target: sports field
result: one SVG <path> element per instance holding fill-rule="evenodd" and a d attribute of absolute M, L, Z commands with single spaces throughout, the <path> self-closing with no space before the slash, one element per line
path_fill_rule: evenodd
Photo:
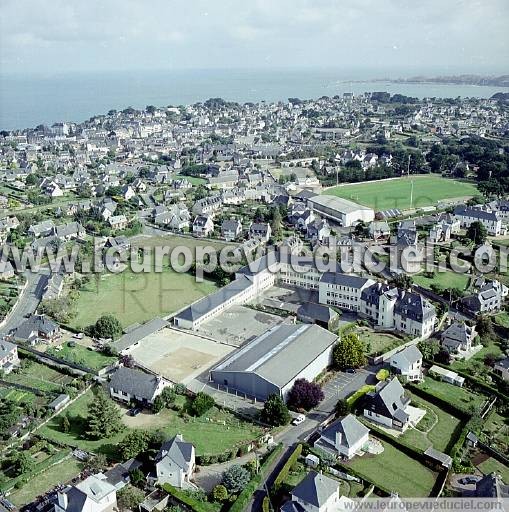
<path fill-rule="evenodd" d="M 332 195 L 351 200 L 360 204 L 371 207 L 377 211 L 395 208 L 403 210 L 434 205 L 439 201 L 458 198 L 468 198 L 478 194 L 478 190 L 474 184 L 446 178 L 436 175 L 427 175 L 423 176 L 413 176 L 367 183 L 347 184 L 325 190 L 323 194 Z M 411 201 L 412 189 L 413 181 L 413 196 Z"/>
<path fill-rule="evenodd" d="M 88 282 L 80 291 L 79 297 L 75 303 L 76 315 L 70 323 L 72 327 L 81 330 L 86 326 L 92 324 L 103 314 L 112 314 L 126 327 L 135 323 L 142 323 L 157 316 L 163 316 L 176 311 L 215 290 L 217 285 L 210 281 L 196 282 L 195 276 L 188 273 L 178 273 L 165 267 L 164 272 L 134 273 L 129 269 L 117 274 L 107 273 L 100 275 Z"/>

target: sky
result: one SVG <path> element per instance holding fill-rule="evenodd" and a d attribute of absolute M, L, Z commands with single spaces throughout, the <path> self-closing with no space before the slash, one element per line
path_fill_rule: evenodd
<path fill-rule="evenodd" d="M 180 0 L 0 0 L 0 73 L 56 73 L 74 71 L 204 69 L 253 68 L 355 68 L 380 70 L 380 76 L 386 76 L 388 70 L 424 72 L 509 73 L 509 0 Z"/>

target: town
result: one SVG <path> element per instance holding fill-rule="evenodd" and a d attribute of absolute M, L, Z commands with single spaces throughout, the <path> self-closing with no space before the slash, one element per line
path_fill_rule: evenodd
<path fill-rule="evenodd" d="M 509 490 L 509 107 L 506 98 L 417 98 L 381 92 L 242 104 L 213 97 L 201 103 L 113 110 L 78 124 L 69 121 L 0 133 L 0 455 L 0 511 L 109 512 L 113 510 L 223 512 L 257 511 L 318 512 L 346 510 L 353 500 L 381 497 L 392 499 L 439 497 L 508 498 Z M 136 271 L 147 252 L 165 247 L 167 256 L 144 272 Z M 51 264 L 51 254 L 75 250 L 77 255 L 73 269 Z M 19 266 L 20 253 L 42 255 L 38 272 Z M 368 254 L 378 266 L 348 267 L 350 253 Z M 215 260 L 228 251 L 236 261 L 236 266 L 210 265 L 211 250 Z M 98 247 L 101 269 L 94 268 Z"/>

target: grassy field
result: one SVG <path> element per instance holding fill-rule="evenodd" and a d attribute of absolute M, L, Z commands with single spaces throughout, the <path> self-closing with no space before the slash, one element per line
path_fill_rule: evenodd
<path fill-rule="evenodd" d="M 403 497 L 428 497 L 434 485 L 436 474 L 415 460 L 406 455 L 388 443 L 381 441 L 384 447 L 384 451 L 380 454 L 376 455 L 366 454 L 361 457 L 356 457 L 346 465 L 358 471 L 361 476 L 364 475 L 371 481 L 379 485 L 383 488 L 396 492 Z"/>
<path fill-rule="evenodd" d="M 457 386 L 428 377 L 422 382 L 418 384 L 418 387 L 459 408 L 468 413 L 473 407 L 477 410 L 480 409 L 486 400 L 486 397 L 462 387 Z"/>
<path fill-rule="evenodd" d="M 509 328 L 509 312 L 504 311 L 499 313 L 494 317 L 496 323 L 504 327 L 505 327 Z"/>
<path fill-rule="evenodd" d="M 75 304 L 77 314 L 71 322 L 72 327 L 81 330 L 86 326 L 93 323 L 103 314 L 113 314 L 126 327 L 135 323 L 142 323 L 155 317 L 172 313 L 215 290 L 217 286 L 211 280 L 197 283 L 195 277 L 188 273 L 179 273 L 166 269 L 160 273 L 153 272 L 147 273 L 134 273 L 129 268 L 118 274 L 103 274 L 87 283 L 80 291 L 79 297 Z"/>
<path fill-rule="evenodd" d="M 433 277 L 427 277 L 423 274 L 419 274 L 412 276 L 413 282 L 424 288 L 430 289 L 432 284 L 437 285 L 445 289 L 456 288 L 464 291 L 467 287 L 469 279 L 469 275 L 454 272 L 448 269 L 446 272 L 435 272 Z"/>
<path fill-rule="evenodd" d="M 245 441 L 255 439 L 260 436 L 262 432 L 261 428 L 238 419 L 230 413 L 214 407 L 202 418 L 183 418 L 175 411 L 165 409 L 156 415 L 143 413 L 134 418 L 123 416 L 128 427 L 135 425 L 146 430 L 163 430 L 169 438 L 178 433 L 182 433 L 186 440 L 194 444 L 198 455 L 207 454 L 218 454 Z M 61 431 L 61 418 L 57 416 L 39 430 L 40 434 L 51 440 L 88 451 L 103 453 L 113 458 L 118 455 L 116 446 L 129 429 L 110 438 L 94 441 L 84 439 L 81 435 L 85 426 L 88 405 L 94 398 L 93 391 L 89 390 L 65 410 L 71 421 L 71 430 L 67 433 Z"/>
<path fill-rule="evenodd" d="M 46 492 L 59 484 L 68 482 L 80 473 L 82 464 L 72 457 L 69 457 L 54 465 L 46 469 L 35 478 L 31 478 L 29 483 L 25 484 L 20 489 L 16 489 L 10 494 L 8 499 L 18 507 L 25 505 L 31 502 L 38 496 Z"/>
<path fill-rule="evenodd" d="M 453 438 L 457 428 L 462 423 L 460 419 L 448 413 L 439 407 L 410 393 L 412 401 L 412 405 L 426 410 L 426 414 L 418 424 L 416 428 L 407 429 L 400 439 L 405 441 L 412 446 L 419 449 L 425 450 L 431 445 L 436 449 L 443 452 L 448 446 Z"/>
<path fill-rule="evenodd" d="M 34 403 L 37 399 L 36 395 L 28 391 L 24 391 L 13 388 L 5 387 L 0 387 L 0 399 L 7 399 L 18 403 L 25 402 Z"/>
<path fill-rule="evenodd" d="M 51 349 L 47 352 L 68 361 L 76 364 L 80 364 L 93 370 L 98 370 L 107 366 L 117 360 L 117 357 L 112 356 L 108 356 L 100 352 L 92 350 L 77 343 L 73 346 L 70 346 L 69 343 L 65 343 L 60 350 Z"/>
<path fill-rule="evenodd" d="M 357 329 L 357 332 L 360 338 L 366 343 L 368 355 L 378 355 L 397 347 L 405 343 L 402 339 L 391 334 L 383 333 L 378 333 L 367 327 L 362 327 Z"/>
<path fill-rule="evenodd" d="M 501 475 L 504 482 L 509 482 L 509 467 L 503 464 L 494 458 L 491 457 L 485 461 L 481 463 L 477 466 L 480 471 L 485 475 L 490 473 L 495 472 Z"/>
<path fill-rule="evenodd" d="M 323 194 L 333 195 L 354 201 L 377 210 L 382 210 L 394 208 L 405 209 L 435 205 L 439 200 L 474 196 L 478 194 L 478 190 L 473 184 L 456 180 L 452 180 L 435 175 L 428 175 L 424 176 L 413 176 L 384 181 L 347 185 L 336 187 L 326 190 Z M 412 205 L 410 202 L 412 183 L 413 182 L 413 198 Z"/>
<path fill-rule="evenodd" d="M 30 361 L 27 366 L 9 374 L 3 378 L 7 381 L 31 387 L 36 388 L 42 391 L 55 392 L 60 392 L 61 388 L 73 380 L 72 378 L 55 370 L 47 366 L 34 361 Z"/>

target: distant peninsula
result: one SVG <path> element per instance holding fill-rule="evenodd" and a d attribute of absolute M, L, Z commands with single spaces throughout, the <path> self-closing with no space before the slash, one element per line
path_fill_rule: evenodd
<path fill-rule="evenodd" d="M 509 75 L 493 76 L 486 76 L 467 74 L 456 75 L 432 77 L 422 76 L 416 76 L 408 78 L 403 78 L 391 79 L 387 78 L 383 79 L 376 79 L 372 82 L 378 82 L 406 84 L 432 84 L 455 85 L 470 85 L 481 86 L 504 87 L 509 87 Z"/>

